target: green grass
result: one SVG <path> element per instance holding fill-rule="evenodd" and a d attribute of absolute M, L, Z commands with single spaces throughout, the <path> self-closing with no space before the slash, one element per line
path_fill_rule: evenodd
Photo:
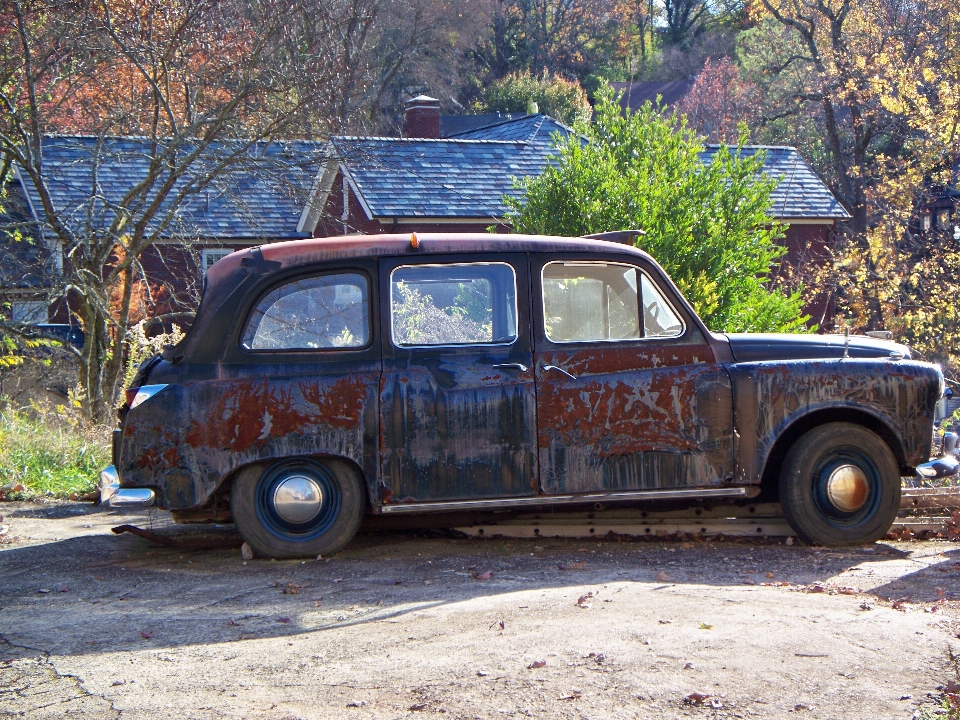
<path fill-rule="evenodd" d="M 0 487 L 8 499 L 26 499 L 40 495 L 52 495 L 56 497 L 68 497 L 73 493 L 80 495 L 94 490 L 97 486 L 99 471 L 110 462 L 109 431 L 102 427 L 86 427 L 70 416 L 62 406 L 55 410 L 24 412 L 8 408 L 0 412 Z M 26 489 L 16 491 L 11 489 L 19 485 Z"/>

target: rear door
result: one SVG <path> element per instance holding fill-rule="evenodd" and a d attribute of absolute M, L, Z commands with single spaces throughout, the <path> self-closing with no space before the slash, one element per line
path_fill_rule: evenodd
<path fill-rule="evenodd" d="M 533 306 L 537 308 L 535 365 L 537 374 L 539 466 L 543 491 L 554 494 L 707 486 L 719 484 L 733 475 L 733 418 L 731 385 L 726 370 L 715 362 L 713 352 L 702 332 L 684 312 L 654 267 L 643 267 L 636 259 L 612 260 L 597 256 L 540 257 L 533 266 L 535 285 Z"/>
<path fill-rule="evenodd" d="M 530 333 L 528 271 L 526 256 L 506 254 L 491 262 L 488 256 L 467 256 L 383 259 L 380 266 L 384 371 L 380 391 L 381 465 L 385 503 L 475 499 L 529 496 L 537 491 L 536 454 L 536 404 Z"/>

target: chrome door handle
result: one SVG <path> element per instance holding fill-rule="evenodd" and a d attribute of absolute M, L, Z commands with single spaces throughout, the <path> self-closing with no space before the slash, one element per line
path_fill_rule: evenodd
<path fill-rule="evenodd" d="M 572 380 L 577 380 L 577 377 L 568 372 L 562 368 L 554 365 L 541 365 L 541 371 L 546 372 L 552 370 L 556 370 L 567 377 Z"/>
<path fill-rule="evenodd" d="M 492 365 L 493 368 L 512 369 L 518 370 L 520 372 L 526 372 L 530 369 L 522 363 L 501 363 Z"/>

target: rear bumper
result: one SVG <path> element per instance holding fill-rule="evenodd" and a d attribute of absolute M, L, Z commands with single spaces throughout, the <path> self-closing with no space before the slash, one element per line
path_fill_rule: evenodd
<path fill-rule="evenodd" d="M 149 507 L 155 505 L 156 497 L 154 490 L 149 488 L 121 488 L 119 482 L 119 476 L 114 465 L 110 465 L 100 472 L 100 496 L 101 504 L 110 508 L 118 508 L 122 507 L 135 508 Z"/>

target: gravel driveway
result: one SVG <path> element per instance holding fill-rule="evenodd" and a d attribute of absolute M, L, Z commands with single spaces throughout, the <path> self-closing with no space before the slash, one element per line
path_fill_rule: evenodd
<path fill-rule="evenodd" d="M 0 504 L 8 529 L 0 553 L 0 714 L 32 718 L 395 718 L 408 717 L 493 718 L 911 718 L 948 681 L 959 681 L 955 659 L 960 655 L 960 545 L 943 542 L 889 543 L 838 551 L 767 542 L 458 539 L 440 534 L 388 533 L 362 535 L 336 558 L 306 561 L 243 561 L 238 548 L 192 551 L 157 547 L 139 537 L 111 535 L 109 528 L 127 522 L 177 537 L 236 542 L 232 527 L 173 527 L 163 514 L 104 512 L 87 504 Z"/>

